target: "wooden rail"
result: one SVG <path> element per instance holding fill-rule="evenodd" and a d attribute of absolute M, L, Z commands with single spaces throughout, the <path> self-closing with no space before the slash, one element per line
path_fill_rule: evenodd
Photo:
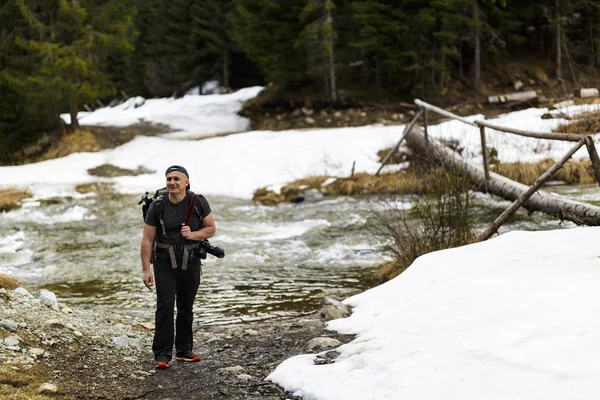
<path fill-rule="evenodd" d="M 377 174 L 378 174 L 400 145 L 402 141 L 411 133 L 419 116 L 423 115 L 424 129 L 423 144 L 418 145 L 423 149 L 440 151 L 437 146 L 429 143 L 427 110 L 462 122 L 468 125 L 479 128 L 482 151 L 483 165 L 483 179 L 485 192 L 489 191 L 490 178 L 489 165 L 486 142 L 486 128 L 532 138 L 576 142 L 578 143 L 562 158 L 540 176 L 532 185 L 517 196 L 514 195 L 515 185 L 511 184 L 512 193 L 506 198 L 511 197 L 515 200 L 488 228 L 485 232 L 480 235 L 479 240 L 485 240 L 492 236 L 504 222 L 531 198 L 547 180 L 551 178 L 582 146 L 586 146 L 593 166 L 597 182 L 600 186 L 600 160 L 594 144 L 592 134 L 584 135 L 556 132 L 533 132 L 504 127 L 481 120 L 472 121 L 415 98 L 415 103 L 421 110 L 405 129 L 401 139 L 393 150 L 389 152 Z M 582 213 L 583 217 L 564 218 L 592 225 L 599 225 L 600 221 L 598 215 L 590 219 L 586 214 L 591 211 L 586 209 Z M 549 206 L 553 211 L 548 213 L 562 218 L 572 212 L 570 203 L 566 213 L 561 210 L 560 215 L 554 213 L 556 205 Z M 464 166 L 466 173 L 472 177 L 476 175 L 465 162 Z M 548 209 L 547 205 L 541 204 L 538 209 Z M 418 137 L 413 135 L 412 140 L 419 144 Z M 576 204 L 574 209 L 579 213 L 581 206 Z M 493 185 L 498 186 L 496 177 Z M 598 213 L 594 206 L 589 206 L 594 208 L 593 212 Z M 447 154 L 445 159 L 452 158 Z"/>

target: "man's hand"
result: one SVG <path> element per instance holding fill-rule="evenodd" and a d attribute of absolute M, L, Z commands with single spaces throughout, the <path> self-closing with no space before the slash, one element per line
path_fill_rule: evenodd
<path fill-rule="evenodd" d="M 146 287 L 150 290 L 154 285 L 154 278 L 152 272 L 149 270 L 145 271 L 143 271 L 143 281 Z"/>
<path fill-rule="evenodd" d="M 192 233 L 190 227 L 182 223 L 181 234 L 185 239 L 192 240 Z"/>

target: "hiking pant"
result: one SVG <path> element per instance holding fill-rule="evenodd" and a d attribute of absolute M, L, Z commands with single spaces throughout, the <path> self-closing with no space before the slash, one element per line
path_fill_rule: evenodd
<path fill-rule="evenodd" d="M 177 308 L 175 346 L 177 355 L 183 355 L 193 351 L 193 334 L 192 330 L 193 316 L 193 304 L 200 283 L 201 267 L 199 258 L 192 258 L 188 262 L 186 271 L 181 268 L 181 264 L 183 251 L 176 251 L 177 268 L 173 268 L 168 252 L 157 249 L 154 270 L 157 299 L 157 305 L 155 317 L 155 333 L 152 348 L 156 359 L 160 356 L 166 356 L 168 360 L 172 358 L 174 327 L 174 307 L 176 302 Z"/>

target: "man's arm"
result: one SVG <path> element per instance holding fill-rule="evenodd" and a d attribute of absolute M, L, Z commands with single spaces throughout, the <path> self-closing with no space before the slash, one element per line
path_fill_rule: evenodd
<path fill-rule="evenodd" d="M 142 263 L 143 279 L 145 286 L 150 290 L 154 283 L 154 278 L 150 269 L 150 261 L 152 250 L 152 244 L 154 240 L 156 233 L 157 228 L 148 224 L 144 224 L 143 233 L 140 250 L 141 262 Z"/>
<path fill-rule="evenodd" d="M 183 226 L 181 232 L 183 237 L 189 240 L 194 240 L 198 241 L 203 240 L 210 238 L 214 236 L 216 232 L 216 225 L 212 213 L 211 213 L 202 220 L 203 228 L 197 231 L 191 232 L 189 226 Z"/>

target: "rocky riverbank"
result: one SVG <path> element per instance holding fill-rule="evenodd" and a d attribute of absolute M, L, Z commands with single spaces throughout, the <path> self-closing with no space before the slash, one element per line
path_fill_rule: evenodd
<path fill-rule="evenodd" d="M 322 363 L 331 362 L 337 353 L 328 350 L 352 339 L 348 336 L 338 335 L 325 330 L 323 320 L 347 316 L 348 310 L 334 300 L 328 300 L 321 313 L 300 317 L 247 324 L 220 326 L 196 326 L 195 331 L 196 350 L 202 357 L 201 363 L 185 364 L 173 362 L 170 369 L 158 373 L 154 370 L 151 349 L 153 323 L 142 318 L 87 306 L 73 308 L 61 306 L 52 292 L 40 290 L 32 294 L 23 287 L 10 291 L 0 288 L 0 395 L 45 399 L 48 394 L 55 398 L 110 399 L 198 398 L 207 399 L 288 399 L 293 397 L 264 379 L 279 363 L 293 355 L 310 352 L 323 352 L 315 362 Z"/>

